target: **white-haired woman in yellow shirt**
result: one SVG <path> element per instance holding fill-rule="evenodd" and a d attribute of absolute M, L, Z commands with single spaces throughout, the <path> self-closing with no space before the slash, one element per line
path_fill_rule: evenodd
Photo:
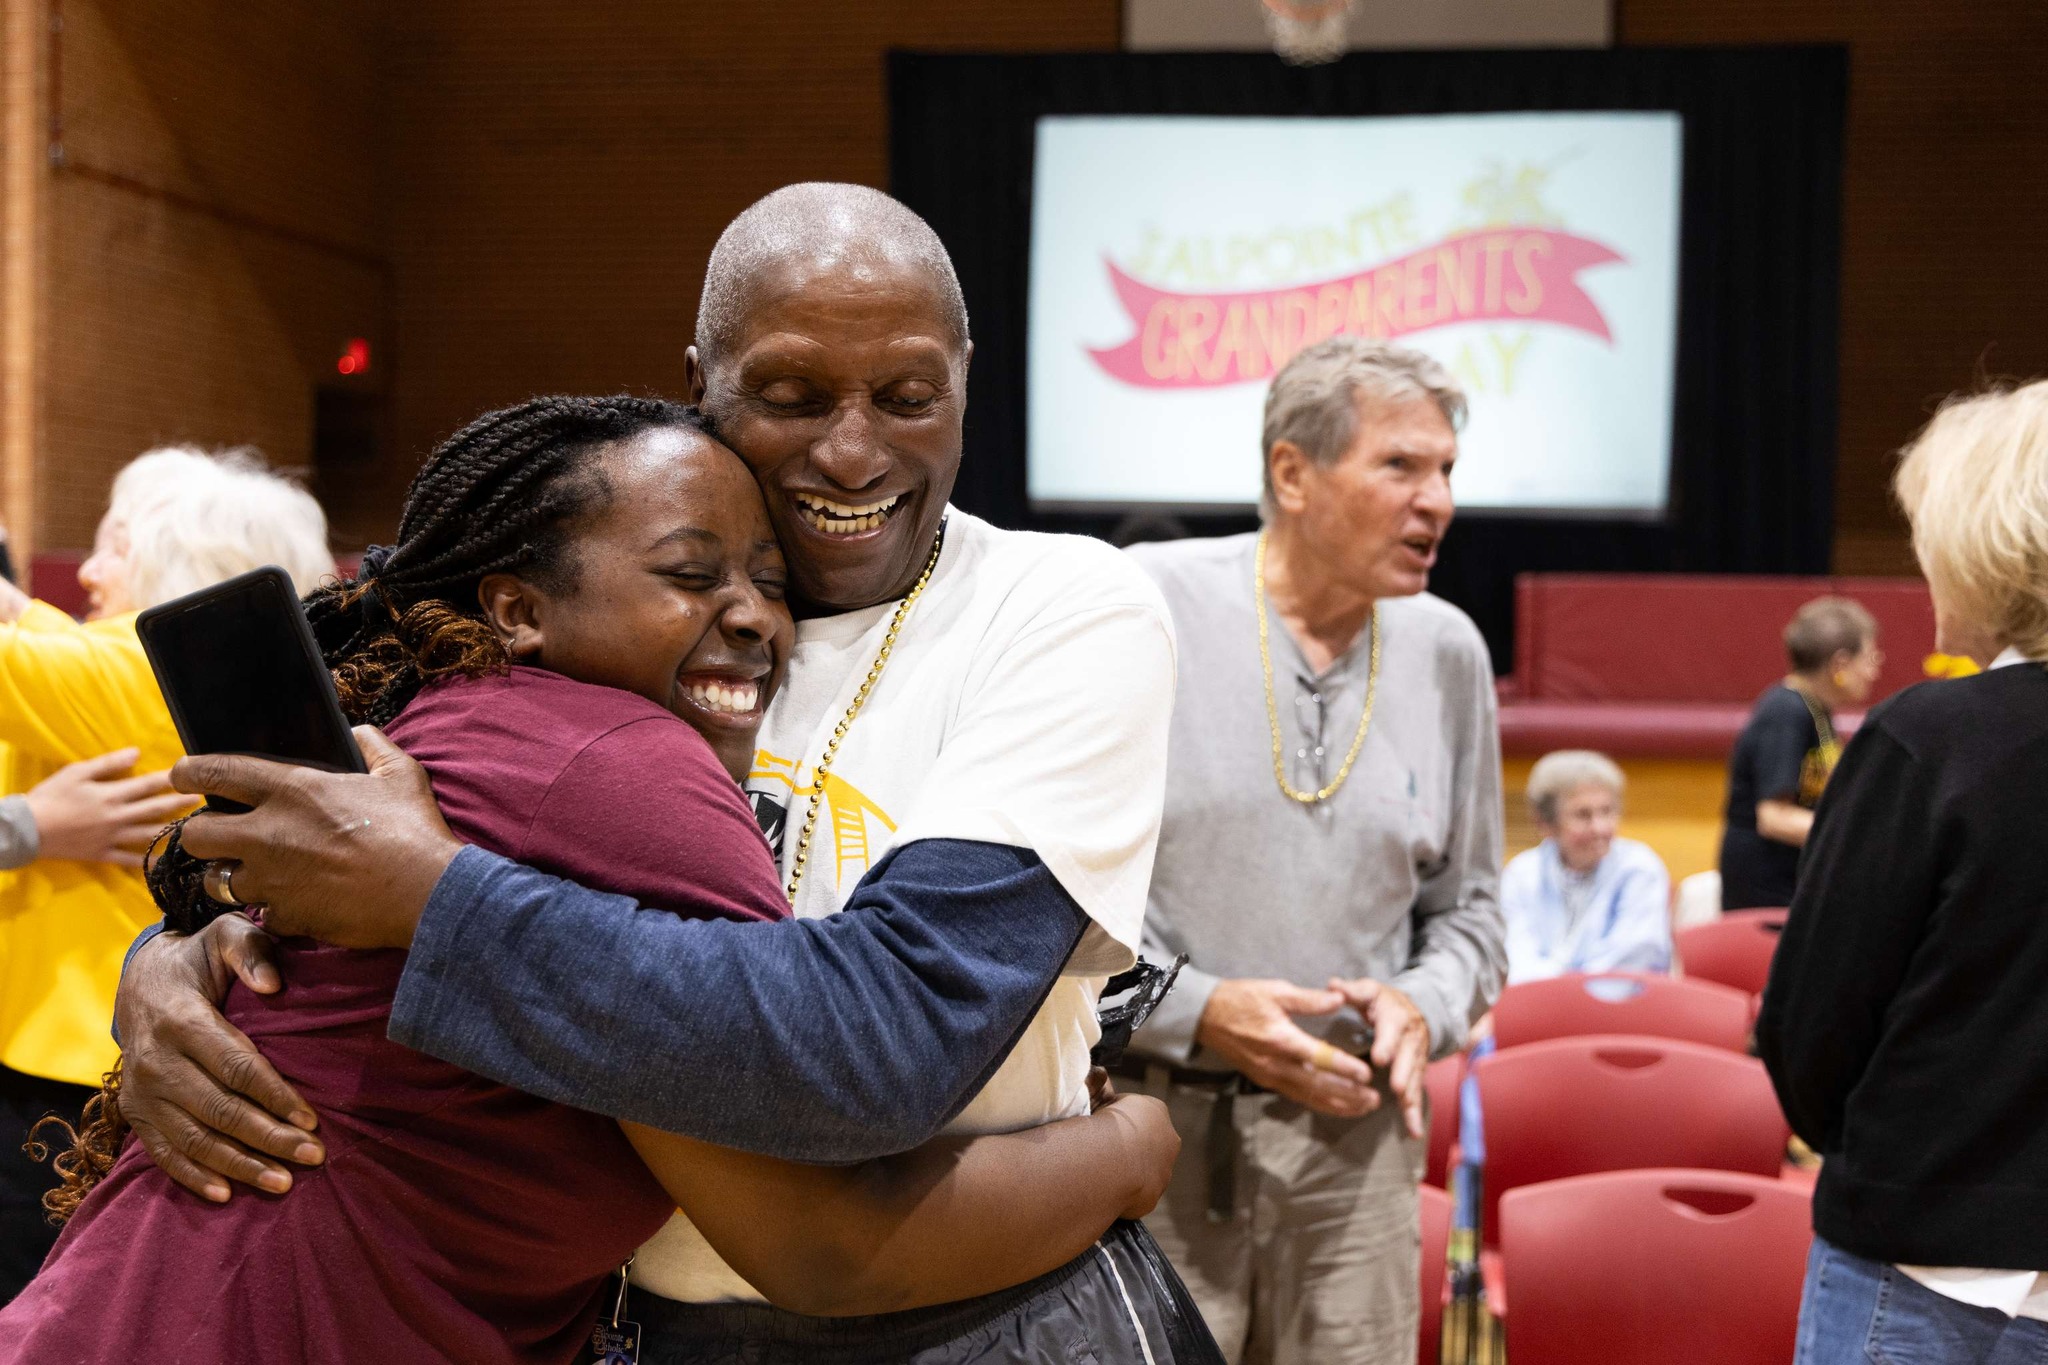
<path fill-rule="evenodd" d="M 39 1200 L 52 1177 L 20 1153 L 28 1128 L 46 1112 L 75 1115 L 116 1059 L 109 1022 L 123 954 L 134 935 L 157 914 L 143 883 L 133 834 L 184 809 L 183 799 L 158 797 L 153 781 L 112 788 L 103 782 L 132 768 L 145 775 L 161 772 L 180 756 L 179 741 L 133 627 L 136 612 L 265 564 L 279 564 L 304 592 L 334 570 L 322 510 L 304 489 L 269 472 L 254 454 L 171 447 L 146 452 L 118 474 L 90 556 L 78 573 L 92 606 L 84 623 L 0 580 L 0 790 L 25 796 L 0 802 L 0 818 L 13 832 L 15 871 L 0 872 L 0 1303 L 11 1298 L 36 1270 L 55 1232 L 43 1223 Z M 105 824 L 110 805 L 119 812 L 116 829 Z"/>

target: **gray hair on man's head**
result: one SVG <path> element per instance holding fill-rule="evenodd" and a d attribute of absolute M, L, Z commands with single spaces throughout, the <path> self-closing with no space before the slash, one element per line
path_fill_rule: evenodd
<path fill-rule="evenodd" d="M 1352 443 L 1357 429 L 1361 400 L 1392 401 L 1426 398 L 1434 402 L 1454 431 L 1464 423 L 1468 403 L 1462 387 L 1438 361 L 1419 351 L 1342 333 L 1304 347 L 1277 373 L 1266 397 L 1262 436 L 1262 511 L 1270 511 L 1272 494 L 1270 460 L 1273 447 L 1282 440 L 1297 446 L 1315 465 L 1327 467 L 1337 462 Z"/>
<path fill-rule="evenodd" d="M 1540 823 L 1555 824 L 1559 802 L 1581 787 L 1598 786 L 1612 791 L 1618 804 L 1625 793 L 1625 778 L 1619 766 L 1605 754 L 1589 750 L 1560 750 L 1545 755 L 1533 766 L 1528 781 L 1526 795 L 1533 815 Z"/>
<path fill-rule="evenodd" d="M 695 336 L 700 363 L 708 368 L 728 351 L 743 321 L 755 279 L 765 269 L 793 258 L 828 266 L 851 262 L 908 267 L 929 279 L 957 344 L 964 349 L 969 339 L 967 309 L 954 267 L 941 239 L 919 215 L 889 195 L 866 186 L 831 182 L 804 182 L 773 191 L 739 214 L 723 231 L 711 252 L 699 305 Z"/>
<path fill-rule="evenodd" d="M 1830 596 L 1812 600 L 1801 606 L 1781 634 L 1791 669 L 1797 673 L 1813 673 L 1826 667 L 1838 653 L 1858 654 L 1876 638 L 1878 629 L 1875 619 L 1867 609 L 1852 599 Z"/>

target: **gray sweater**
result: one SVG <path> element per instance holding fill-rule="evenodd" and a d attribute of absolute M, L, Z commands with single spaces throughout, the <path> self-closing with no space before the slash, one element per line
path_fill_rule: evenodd
<path fill-rule="evenodd" d="M 26 796 L 17 794 L 0 798 L 0 871 L 24 866 L 36 860 L 39 852 L 39 833 Z"/>
<path fill-rule="evenodd" d="M 1497 997 L 1505 972 L 1504 929 L 1497 894 L 1503 835 L 1498 732 L 1490 659 L 1480 634 L 1463 612 L 1430 595 L 1381 601 L 1382 665 L 1372 726 L 1349 780 L 1335 796 L 1311 808 L 1286 799 L 1275 781 L 1252 594 L 1254 535 L 1134 546 L 1130 553 L 1160 586 L 1172 611 L 1179 644 L 1179 680 L 1171 731 L 1166 807 L 1145 928 L 1146 956 L 1190 955 L 1178 987 L 1134 1039 L 1135 1050 L 1175 1064 L 1219 1069 L 1224 1063 L 1195 1047 L 1196 1024 L 1219 978 L 1276 977 L 1318 989 L 1331 977 L 1371 976 L 1410 994 L 1429 1023 L 1433 1055 L 1444 1056 L 1464 1045 L 1471 1023 Z M 1269 604 L 1274 689 L 1292 786 L 1313 791 L 1332 781 L 1352 741 L 1364 704 L 1370 655 L 1366 633 L 1318 678 Z M 1328 1019 L 1302 1019 L 1303 1027 L 1347 1045 Z"/>

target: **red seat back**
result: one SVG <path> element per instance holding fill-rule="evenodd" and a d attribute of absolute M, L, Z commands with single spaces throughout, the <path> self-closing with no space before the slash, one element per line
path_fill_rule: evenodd
<path fill-rule="evenodd" d="M 1444 1296 L 1448 1280 L 1447 1258 L 1454 1211 L 1453 1200 L 1443 1190 L 1424 1185 L 1420 1190 L 1421 1254 L 1420 1279 L 1420 1322 L 1417 1365 L 1439 1365 Z"/>
<path fill-rule="evenodd" d="M 1449 1156 L 1458 1139 L 1460 1090 L 1464 1074 L 1464 1056 L 1457 1054 L 1428 1065 L 1425 1074 L 1425 1086 L 1429 1103 L 1429 1124 L 1426 1168 L 1423 1183 L 1441 1190 L 1449 1190 Z"/>
<path fill-rule="evenodd" d="M 1777 1176 L 1790 1133 L 1763 1065 L 1758 1059 L 1695 1043 L 1646 1037 L 1596 1036 L 1553 1040 L 1503 1050 L 1473 1064 L 1485 1126 L 1484 1231 L 1489 1245 L 1499 1237 L 1498 1207 L 1503 1194 L 1525 1185 L 1595 1172 L 1654 1167 L 1692 1167 Z"/>
<path fill-rule="evenodd" d="M 1638 973 L 1612 973 L 1595 975 L 1573 974 L 1509 986 L 1503 993 L 1494 1012 L 1495 1038 L 1502 1051 L 1547 1039 L 1595 1034 L 1634 1034 L 1690 1041 L 1737 1051 L 1746 1051 L 1751 1021 L 1748 994 L 1720 984 Z"/>
<path fill-rule="evenodd" d="M 1688 979 L 1719 983 L 1754 995 L 1762 992 L 1768 978 L 1770 965 L 1785 922 L 1785 909 L 1742 910 L 1724 915 L 1721 919 L 1682 930 L 1674 938 L 1674 947 Z"/>
<path fill-rule="evenodd" d="M 1509 1194 L 1501 1207 L 1503 1273 L 1513 1292 L 1513 1311 L 1507 1322 L 1508 1358 L 1516 1365 L 1782 1365 L 1793 1358 L 1805 1264 L 1811 1240 L 1809 1198 L 1790 1182 L 1727 1172 L 1660 1169 L 1593 1175 L 1529 1186 Z"/>

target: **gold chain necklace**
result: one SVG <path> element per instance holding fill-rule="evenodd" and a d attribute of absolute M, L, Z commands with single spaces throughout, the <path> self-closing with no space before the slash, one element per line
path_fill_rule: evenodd
<path fill-rule="evenodd" d="M 807 813 L 800 830 L 786 893 L 794 907 L 807 864 L 810 847 L 819 815 L 826 781 L 840 745 L 883 673 L 904 622 L 930 581 L 940 557 L 946 526 L 942 521 L 923 571 L 895 610 L 873 663 L 842 718 L 838 722 L 821 758 L 814 767 L 812 789 Z"/>
<path fill-rule="evenodd" d="M 1254 583 L 1259 647 L 1264 687 L 1264 696 L 1271 737 L 1274 775 L 1282 794 L 1301 805 L 1315 805 L 1333 797 L 1345 783 L 1363 747 L 1373 715 L 1381 658 L 1381 635 L 1377 602 L 1373 607 L 1370 623 L 1370 654 L 1367 692 L 1363 712 L 1356 734 L 1333 782 L 1313 793 L 1300 791 L 1291 785 L 1285 773 L 1283 736 L 1275 698 L 1274 672 L 1270 656 L 1265 570 L 1267 535 L 1262 529 L 1256 541 Z"/>

